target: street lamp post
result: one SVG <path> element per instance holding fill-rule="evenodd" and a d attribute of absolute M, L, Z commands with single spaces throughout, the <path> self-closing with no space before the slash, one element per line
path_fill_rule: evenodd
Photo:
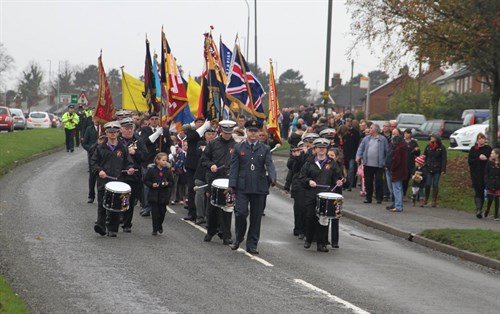
<path fill-rule="evenodd" d="M 327 106 L 329 99 L 329 82 L 330 60 L 330 55 L 331 35 L 332 13 L 332 7 L 333 5 L 332 0 L 328 0 L 328 11 L 327 34 L 326 56 L 325 75 L 325 82 L 323 96 L 323 100 L 324 104 L 325 114 L 327 113 Z"/>
<path fill-rule="evenodd" d="M 254 14 L 255 32 L 255 66 L 256 72 L 258 67 L 257 52 L 257 0 L 253 0 L 255 1 L 254 4 L 255 4 L 254 7 L 255 11 Z"/>
<path fill-rule="evenodd" d="M 247 62 L 248 62 L 248 58 L 249 44 L 249 37 L 250 19 L 250 7 L 248 1 L 249 0 L 245 0 L 245 2 L 247 6 L 247 28 L 246 45 L 246 50 L 245 57 Z"/>
<path fill-rule="evenodd" d="M 49 107 L 51 103 L 52 86 L 51 88 L 51 60 L 47 60 L 49 63 L 49 70 L 48 75 L 49 73 L 48 77 L 49 81 L 48 88 L 49 86 L 48 94 L 49 100 L 48 98 Z"/>

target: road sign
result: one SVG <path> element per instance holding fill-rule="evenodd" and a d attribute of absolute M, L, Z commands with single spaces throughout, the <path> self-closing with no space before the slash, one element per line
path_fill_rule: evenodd
<path fill-rule="evenodd" d="M 360 89 L 368 89 L 369 83 L 369 77 L 362 76 L 361 78 L 360 76 Z"/>
<path fill-rule="evenodd" d="M 70 94 L 61 94 L 60 97 L 60 103 L 75 104 L 77 104 L 78 100 L 78 95 Z"/>

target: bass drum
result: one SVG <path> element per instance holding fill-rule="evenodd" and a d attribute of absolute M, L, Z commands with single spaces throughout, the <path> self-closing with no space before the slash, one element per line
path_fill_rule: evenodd
<path fill-rule="evenodd" d="M 127 183 L 116 181 L 106 183 L 105 188 L 103 203 L 103 207 L 108 210 L 114 212 L 126 212 L 129 208 L 129 202 L 131 191 L 131 187 Z"/>

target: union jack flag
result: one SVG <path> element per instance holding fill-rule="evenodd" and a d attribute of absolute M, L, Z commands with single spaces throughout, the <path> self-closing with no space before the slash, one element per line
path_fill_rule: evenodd
<path fill-rule="evenodd" d="M 262 102 L 262 98 L 265 93 L 263 87 L 256 77 L 251 71 L 241 52 L 238 44 L 236 44 L 233 53 L 233 58 L 230 70 L 228 82 L 226 89 L 226 97 L 233 102 L 238 104 L 240 108 L 250 113 L 255 117 L 259 119 L 265 119 L 265 115 Z"/>

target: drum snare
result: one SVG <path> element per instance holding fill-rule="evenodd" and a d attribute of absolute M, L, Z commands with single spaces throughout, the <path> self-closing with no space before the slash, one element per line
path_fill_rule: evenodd
<path fill-rule="evenodd" d="M 321 223 L 321 218 L 332 219 L 339 219 L 342 215 L 343 196 L 339 194 L 335 193 L 327 192 L 322 192 L 317 194 L 316 199 L 316 213 L 319 218 Z"/>
<path fill-rule="evenodd" d="M 235 197 L 234 193 L 229 193 L 228 189 L 229 187 L 229 179 L 224 178 L 222 179 L 217 179 L 212 182 L 211 189 L 210 201 L 211 205 L 218 207 L 222 209 L 227 212 L 232 212 L 234 207 Z"/>
<path fill-rule="evenodd" d="M 131 186 L 123 182 L 113 181 L 106 183 L 103 201 L 103 207 L 108 210 L 114 212 L 126 212 L 129 208 L 129 203 L 131 191 Z"/>

